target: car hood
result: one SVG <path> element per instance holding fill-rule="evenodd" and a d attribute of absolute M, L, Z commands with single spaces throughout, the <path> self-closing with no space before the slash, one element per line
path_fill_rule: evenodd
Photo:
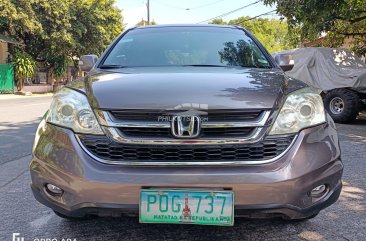
<path fill-rule="evenodd" d="M 278 101 L 288 92 L 293 88 L 297 89 L 305 85 L 301 83 L 292 81 L 290 86 L 289 81 L 282 71 L 278 70 L 261 69 L 212 68 L 189 68 L 181 67 L 179 68 L 169 67 L 167 68 L 145 68 L 125 69 L 109 71 L 95 71 L 85 78 L 85 91 L 93 108 L 102 109 L 167 109 L 176 108 L 180 106 L 194 106 L 198 104 L 206 106 L 209 109 L 270 109 L 277 105 Z"/>

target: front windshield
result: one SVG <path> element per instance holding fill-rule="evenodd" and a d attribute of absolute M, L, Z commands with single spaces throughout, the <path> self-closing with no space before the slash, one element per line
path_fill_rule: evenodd
<path fill-rule="evenodd" d="M 134 29 L 124 35 L 111 51 L 103 63 L 101 67 L 106 66 L 134 67 L 151 66 L 232 66 L 248 67 L 269 68 L 270 65 L 267 59 L 252 39 L 246 35 L 244 31 L 238 29 L 214 27 L 162 27 L 160 28 Z"/>

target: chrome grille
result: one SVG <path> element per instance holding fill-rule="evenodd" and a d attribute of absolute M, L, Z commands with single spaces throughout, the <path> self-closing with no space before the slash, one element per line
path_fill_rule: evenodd
<path fill-rule="evenodd" d="M 269 119 L 270 111 L 258 111 L 259 115 L 255 119 L 236 121 L 213 121 L 210 119 L 201 122 L 201 132 L 199 136 L 194 138 L 189 141 L 183 138 L 179 139 L 171 137 L 169 133 L 171 129 L 171 122 L 167 121 L 153 121 L 149 120 L 139 121 L 133 121 L 129 120 L 121 121 L 116 120 L 114 116 L 110 113 L 115 111 L 109 111 L 95 110 L 96 114 L 104 132 L 112 139 L 118 142 L 129 144 L 142 144 L 173 145 L 175 144 L 188 145 L 193 143 L 197 145 L 212 144 L 231 144 L 250 143 L 258 141 L 263 136 L 265 132 L 268 119 Z M 237 110 L 233 111 L 228 111 L 229 114 L 235 112 L 236 114 L 240 111 Z M 242 111 L 239 113 L 253 113 L 250 111 Z M 125 110 L 117 112 L 127 113 Z M 207 111 L 212 112 L 218 113 L 218 111 Z"/>
<path fill-rule="evenodd" d="M 175 143 L 187 144 L 187 141 L 178 141 L 172 136 L 171 125 L 171 120 L 177 115 L 183 111 L 179 110 L 169 111 L 147 110 L 113 110 L 105 111 L 97 110 L 96 112 L 100 123 L 103 127 L 106 133 L 115 140 L 119 142 L 141 144 L 165 144 L 164 139 L 170 142 Z M 216 140 L 221 143 L 223 139 L 227 144 L 241 143 L 244 141 L 258 139 L 258 135 L 263 134 L 263 129 L 267 122 L 270 112 L 265 110 L 237 110 L 207 110 L 200 116 L 203 120 L 200 125 L 201 129 L 200 134 L 194 138 L 203 141 L 202 144 L 215 144 Z M 209 143 L 204 140 L 210 140 Z M 200 144 L 198 141 L 194 144 Z"/>
<path fill-rule="evenodd" d="M 118 129 L 120 133 L 127 137 L 138 137 L 145 138 L 152 137 L 169 138 L 173 138 L 170 128 L 147 128 L 123 127 Z M 202 138 L 223 137 L 235 137 L 248 136 L 252 132 L 254 128 L 248 127 L 235 127 L 231 128 L 203 128 L 198 138 Z"/>
<path fill-rule="evenodd" d="M 163 112 L 152 110 L 95 110 L 96 115 L 106 136 L 78 135 L 78 139 L 83 149 L 100 162 L 111 164 L 132 165 L 233 165 L 267 163 L 273 161 L 275 157 L 284 153 L 294 140 L 294 136 L 270 138 L 265 136 L 267 129 L 273 119 L 270 110 L 209 110 L 206 121 L 200 121 L 201 131 L 197 137 L 187 138 L 173 137 L 171 129 L 172 122 L 168 120 L 164 121 L 157 121 L 158 116 Z M 171 111 L 165 114 L 173 116 L 180 116 L 181 111 Z"/>
<path fill-rule="evenodd" d="M 178 111 L 169 110 L 165 111 L 161 110 L 137 110 L 131 109 L 133 110 L 113 110 L 109 111 L 110 115 L 114 121 L 159 121 L 159 117 L 168 117 L 165 119 L 168 119 Z M 208 113 L 203 117 L 207 117 L 209 121 L 224 121 L 228 122 L 247 121 L 254 120 L 259 117 L 263 110 L 244 110 L 240 109 L 236 110 L 227 110 L 224 109 L 220 110 L 204 110 Z"/>

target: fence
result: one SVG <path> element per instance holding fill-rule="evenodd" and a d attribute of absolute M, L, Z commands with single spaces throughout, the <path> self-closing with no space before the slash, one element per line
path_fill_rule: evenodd
<path fill-rule="evenodd" d="M 13 65 L 9 64 L 0 64 L 0 93 L 14 93 L 14 70 Z"/>

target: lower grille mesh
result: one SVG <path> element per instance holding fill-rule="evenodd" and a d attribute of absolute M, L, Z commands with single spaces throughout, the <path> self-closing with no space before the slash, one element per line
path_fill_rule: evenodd
<path fill-rule="evenodd" d="M 287 137 L 267 138 L 263 141 L 251 144 L 229 145 L 218 145 L 202 146 L 198 145 L 186 146 L 160 146 L 128 145 L 112 141 L 107 136 L 83 135 L 78 135 L 79 138 L 83 146 L 91 153 L 97 157 L 104 160 L 115 161 L 138 161 L 140 160 L 145 162 L 154 161 L 201 161 L 236 160 L 249 160 L 258 161 L 267 160 L 277 156 L 287 149 L 294 137 Z"/>

